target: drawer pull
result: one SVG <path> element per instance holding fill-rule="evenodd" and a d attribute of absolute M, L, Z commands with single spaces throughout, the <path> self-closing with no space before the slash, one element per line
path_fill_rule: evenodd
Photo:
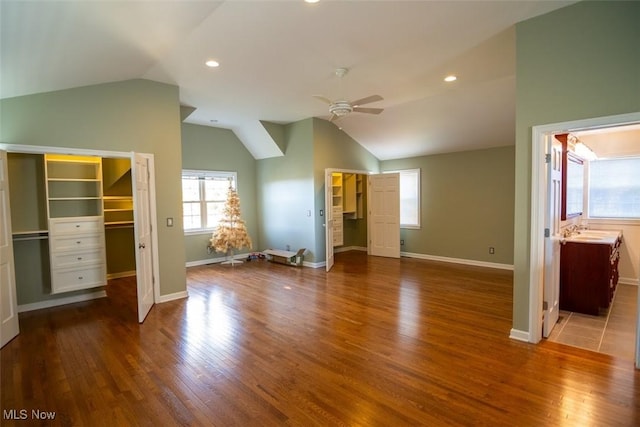
<path fill-rule="evenodd" d="M 82 257 L 78 257 L 77 259 L 78 261 L 82 260 Z"/>
<path fill-rule="evenodd" d="M 81 244 L 81 241 L 78 241 L 75 243 L 80 244 Z"/>
<path fill-rule="evenodd" d="M 83 280 L 83 276 L 79 276 L 78 278 L 79 280 Z"/>
<path fill-rule="evenodd" d="M 80 228 L 80 225 L 78 224 L 75 225 L 76 228 Z"/>

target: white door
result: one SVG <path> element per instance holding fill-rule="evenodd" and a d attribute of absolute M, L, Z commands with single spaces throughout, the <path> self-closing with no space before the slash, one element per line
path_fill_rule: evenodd
<path fill-rule="evenodd" d="M 150 196 L 149 183 L 153 162 L 153 156 L 146 154 L 135 153 L 132 171 L 134 179 L 134 219 L 136 254 L 138 321 L 142 323 L 154 304 L 154 285 L 152 245 L 153 244 L 151 224 Z"/>
<path fill-rule="evenodd" d="M 551 140 L 549 154 L 549 160 L 547 164 L 547 209 L 545 217 L 545 229 L 550 230 L 545 238 L 544 286 L 543 307 L 543 334 L 545 338 L 549 336 L 559 317 L 560 271 L 560 227 L 562 166 L 562 144 L 552 136 L 548 136 Z"/>
<path fill-rule="evenodd" d="M 370 246 L 370 255 L 399 258 L 400 256 L 400 222 L 399 173 L 369 175 L 368 195 L 369 211 L 368 222 Z"/>
<path fill-rule="evenodd" d="M 1 321 L 0 338 L 0 348 L 19 334 L 19 326 L 14 266 L 13 247 L 11 233 L 11 222 L 9 198 L 9 184 L 8 179 L 7 156 L 6 151 L 0 150 L 0 317 Z"/>
<path fill-rule="evenodd" d="M 331 170 L 327 169 L 325 171 L 325 229 L 326 251 L 326 272 L 330 271 L 334 264 L 333 229 L 333 211 L 332 182 L 332 174 Z"/>

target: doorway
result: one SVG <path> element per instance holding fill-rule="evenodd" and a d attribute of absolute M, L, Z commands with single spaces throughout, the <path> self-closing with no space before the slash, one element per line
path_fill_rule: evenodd
<path fill-rule="evenodd" d="M 101 188 L 96 197 L 90 197 L 100 203 L 100 212 L 107 227 L 120 226 L 130 226 L 129 234 L 133 230 L 133 251 L 129 252 L 136 257 L 131 264 L 133 269 L 124 275 L 136 275 L 138 307 L 138 320 L 141 324 L 153 304 L 159 297 L 159 281 L 154 279 L 158 274 L 158 259 L 155 206 L 155 187 L 153 155 L 149 154 L 129 153 L 53 147 L 43 147 L 0 144 L 0 149 L 15 154 L 42 158 L 45 154 L 57 156 L 83 156 L 113 160 L 126 164 L 130 171 L 117 175 L 114 181 L 129 176 L 129 180 L 124 179 L 124 184 L 111 183 L 110 191 L 116 188 L 124 189 L 124 194 L 109 194 L 103 199 L 101 185 L 94 184 L 93 179 L 73 179 L 72 185 Z M 28 238 L 39 241 L 39 256 L 44 266 L 33 280 L 37 283 L 42 283 L 50 268 L 49 262 L 47 213 L 42 214 L 42 209 L 34 209 L 40 213 L 35 214 L 37 224 L 34 228 L 36 233 L 31 232 L 20 234 L 20 225 L 13 227 L 19 238 Z M 107 295 L 100 287 L 81 294 L 68 294 L 54 300 L 49 297 L 42 300 L 36 299 L 36 304 L 23 304 L 22 311 L 41 308 L 92 299 Z M 68 180 L 54 178 L 58 187 L 66 185 Z M 35 181 L 44 176 L 33 173 Z M 40 182 L 40 194 L 44 191 Z M 57 198 L 48 198 L 49 203 Z M 16 186 L 25 184 L 17 181 Z"/>
<path fill-rule="evenodd" d="M 334 247 L 340 247 L 346 250 L 353 249 L 366 250 L 369 255 L 400 258 L 400 179 L 398 173 L 370 174 L 364 171 L 335 169 L 325 169 L 325 225 L 326 271 L 330 271 L 334 261 Z"/>
<path fill-rule="evenodd" d="M 545 237 L 545 215 L 548 210 L 547 201 L 547 182 L 545 156 L 550 148 L 548 142 L 551 135 L 563 133 L 583 131 L 588 129 L 609 128 L 640 123 L 640 113 L 629 114 L 545 125 L 532 127 L 532 164 L 531 197 L 531 234 L 530 261 L 529 328 L 529 342 L 538 343 L 542 338 L 544 313 L 543 308 L 545 279 L 544 274 L 544 266 L 548 264 L 549 260 L 545 255 L 545 245 L 547 237 Z M 636 327 L 636 366 L 640 368 L 640 343 L 638 329 Z M 635 321 L 640 326 L 640 314 Z"/>

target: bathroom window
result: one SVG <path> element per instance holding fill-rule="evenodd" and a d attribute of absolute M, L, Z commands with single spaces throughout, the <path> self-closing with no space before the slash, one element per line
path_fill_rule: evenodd
<path fill-rule="evenodd" d="M 593 218 L 640 219 L 640 157 L 627 158 L 605 159 L 590 161 L 589 166 L 589 217 Z"/>
<path fill-rule="evenodd" d="M 200 171 L 192 170 L 183 170 L 182 179 L 183 217 L 184 231 L 187 233 L 210 232 L 217 226 L 221 218 L 229 186 L 236 188 L 237 172 Z"/>

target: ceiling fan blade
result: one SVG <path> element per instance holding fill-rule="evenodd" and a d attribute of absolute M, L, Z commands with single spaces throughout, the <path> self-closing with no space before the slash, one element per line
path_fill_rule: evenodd
<path fill-rule="evenodd" d="M 353 110 L 355 112 L 365 113 L 372 114 L 379 114 L 385 109 L 379 108 L 368 108 L 354 107 Z"/>
<path fill-rule="evenodd" d="M 311 95 L 315 98 L 328 104 L 332 104 L 332 101 L 325 97 L 320 95 Z"/>
<path fill-rule="evenodd" d="M 340 116 L 335 115 L 337 114 L 332 114 L 332 116 L 329 121 L 330 122 L 332 122 L 338 118 Z"/>
<path fill-rule="evenodd" d="M 351 105 L 356 106 L 358 106 L 374 102 L 383 100 L 383 98 L 379 95 L 374 95 L 367 97 L 351 102 Z"/>

